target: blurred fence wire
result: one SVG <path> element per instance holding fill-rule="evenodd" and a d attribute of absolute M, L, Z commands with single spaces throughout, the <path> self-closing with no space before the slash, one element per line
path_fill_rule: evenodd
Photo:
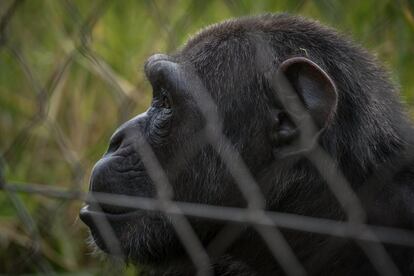
<path fill-rule="evenodd" d="M 200 148 L 205 144 L 210 144 L 217 152 L 236 182 L 242 194 L 248 202 L 248 208 L 227 207 L 172 201 L 172 188 L 149 144 L 142 138 L 138 149 L 146 168 L 157 189 L 158 198 L 143 198 L 124 195 L 94 193 L 93 199 L 84 193 L 86 172 L 78 154 L 71 145 L 71 140 L 56 119 L 52 115 L 54 107 L 49 104 L 52 98 L 66 80 L 68 71 L 73 63 L 79 63 L 94 75 L 111 87 L 121 120 L 125 119 L 130 115 L 133 105 L 139 101 L 137 97 L 140 93 L 135 86 L 121 76 L 90 46 L 92 39 L 91 33 L 95 25 L 105 13 L 109 5 L 109 1 L 95 1 L 88 15 L 81 14 L 74 2 L 67 0 L 61 1 L 66 13 L 77 25 L 70 35 L 73 39 L 72 43 L 64 44 L 65 59 L 58 61 L 45 82 L 41 82 L 24 53 L 10 38 L 8 26 L 13 20 L 16 12 L 22 4 L 23 0 L 15 0 L 7 6 L 3 5 L 0 22 L 0 50 L 5 51 L 20 66 L 35 97 L 36 112 L 2 150 L 0 157 L 0 186 L 15 211 L 28 238 L 22 240 L 26 244 L 27 254 L 13 263 L 17 264 L 27 262 L 32 263 L 40 272 L 53 273 L 54 268 L 38 256 L 45 254 L 38 223 L 32 216 L 30 209 L 20 195 L 35 195 L 67 201 L 95 201 L 108 204 L 152 211 L 159 211 L 169 215 L 179 237 L 197 269 L 199 275 L 212 275 L 208 254 L 192 228 L 187 217 L 196 217 L 251 225 L 262 237 L 277 261 L 288 275 L 306 275 L 306 271 L 278 228 L 282 228 L 347 238 L 355 240 L 381 275 L 400 275 L 398 269 L 384 249 L 383 243 L 414 247 L 414 232 L 387 227 L 367 225 L 364 219 L 364 210 L 361 203 L 342 173 L 335 167 L 335 163 L 323 149 L 317 146 L 307 156 L 327 182 L 328 186 L 341 204 L 348 216 L 348 221 L 340 221 L 265 210 L 265 201 L 259 187 L 240 155 L 222 133 L 219 116 L 214 102 L 206 91 L 200 91 L 197 104 L 206 120 L 206 126 L 200 133 Z M 58 185 L 8 181 L 4 172 L 14 168 L 7 168 L 14 158 L 15 153 L 27 143 L 34 131 L 39 126 L 44 127 L 57 144 L 61 154 L 62 162 L 69 164 L 74 180 L 72 185 L 64 188 Z M 282 75 L 276 75 L 276 79 L 270 81 L 277 91 L 285 91 L 282 100 L 286 109 L 293 113 L 300 112 L 301 121 L 296 122 L 302 129 L 301 133 L 315 135 L 312 121 Z M 185 15 L 172 27 L 165 22 L 162 14 L 155 3 L 148 2 L 147 7 L 161 28 L 167 29 L 170 48 L 177 47 L 173 30 L 189 23 Z M 104 222 L 101 226 L 104 237 L 116 248 L 116 239 L 109 224 Z M 224 250 L 236 237 L 229 238 L 223 229 L 223 235 L 228 238 L 220 250 Z M 228 6 L 233 7 L 235 2 L 228 0 Z"/>

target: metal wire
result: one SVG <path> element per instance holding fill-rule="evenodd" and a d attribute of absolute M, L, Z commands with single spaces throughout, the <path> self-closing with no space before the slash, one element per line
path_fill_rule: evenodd
<path fill-rule="evenodd" d="M 265 199 L 256 181 L 239 153 L 223 134 L 218 108 L 206 89 L 198 90 L 194 99 L 206 122 L 206 127 L 194 136 L 198 142 L 195 149 L 176 156 L 171 163 L 175 165 L 178 173 L 189 156 L 196 154 L 198 149 L 206 145 L 211 145 L 226 166 L 248 204 L 247 208 L 227 207 L 174 201 L 171 183 L 150 146 L 141 133 L 137 149 L 147 171 L 157 190 L 157 198 L 132 197 L 125 195 L 95 193 L 93 197 L 85 195 L 85 172 L 79 156 L 71 147 L 70 140 L 57 122 L 50 117 L 49 102 L 51 96 L 65 79 L 65 75 L 73 63 L 79 63 L 113 88 L 116 103 L 121 111 L 125 112 L 127 102 L 136 102 L 139 91 L 130 83 L 115 72 L 111 66 L 90 47 L 92 29 L 105 13 L 109 1 L 95 1 L 90 13 L 83 18 L 74 3 L 70 1 L 63 1 L 67 13 L 77 26 L 74 42 L 63 47 L 66 54 L 66 58 L 56 65 L 45 85 L 40 82 L 23 53 L 9 40 L 7 29 L 22 1 L 17 0 L 12 2 L 0 20 L 0 49 L 8 53 L 19 65 L 35 95 L 37 112 L 2 151 L 0 155 L 0 187 L 12 204 L 21 223 L 21 227 L 27 232 L 31 245 L 27 256 L 22 256 L 22 261 L 35 263 L 41 272 L 54 273 L 52 266 L 28 256 L 38 256 L 41 245 L 39 226 L 31 214 L 20 194 L 37 195 L 62 201 L 82 201 L 97 202 L 149 211 L 158 211 L 168 215 L 180 240 L 197 270 L 198 275 L 212 275 L 212 264 L 207 250 L 197 236 L 187 217 L 195 217 L 252 226 L 263 239 L 276 260 L 287 275 L 307 275 L 306 270 L 278 228 L 282 228 L 352 239 L 357 242 L 381 275 L 401 275 L 397 267 L 384 249 L 383 243 L 414 247 L 414 232 L 402 229 L 368 225 L 365 221 L 365 212 L 357 196 L 330 156 L 317 145 L 306 156 L 320 173 L 348 216 L 348 221 L 339 221 L 271 211 L 267 211 Z M 15 151 L 27 142 L 35 128 L 43 126 L 58 145 L 62 155 L 62 161 L 70 165 L 71 170 L 75 176 L 73 185 L 66 189 L 58 188 L 51 183 L 43 185 L 30 182 L 19 183 L 7 180 L 3 174 Z M 283 75 L 273 74 L 269 78 L 275 90 L 281 91 L 283 106 L 296 118 L 295 113 L 299 112 L 301 119 L 295 122 L 305 132 L 315 137 L 314 125 L 309 115 L 293 92 Z M 170 47 L 175 47 L 177 43 L 174 37 L 174 29 L 188 23 L 184 16 L 172 29 L 167 26 L 156 4 L 149 3 L 148 7 L 160 26 L 167 31 Z M 122 254 L 119 242 L 108 221 L 96 221 L 104 239 L 116 256 Z M 236 234 L 220 247 L 219 251 L 224 251 L 237 238 Z M 194 75 L 190 86 L 203 87 L 198 77 Z M 229 236 L 224 229 L 223 234 L 225 238 Z"/>

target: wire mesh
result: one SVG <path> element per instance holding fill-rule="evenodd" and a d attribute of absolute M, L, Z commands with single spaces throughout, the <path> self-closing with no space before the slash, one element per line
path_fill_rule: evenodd
<path fill-rule="evenodd" d="M 110 5 L 109 1 L 93 1 L 89 14 L 83 15 L 75 2 L 63 0 L 57 2 L 74 27 L 58 38 L 64 57 L 58 60 L 42 82 L 37 71 L 31 67 L 31 63 L 8 30 L 11 23 L 24 1 L 15 0 L 4 6 L 0 23 L 0 47 L 20 68 L 33 94 L 26 99 L 33 104 L 35 112 L 25 120 L 25 125 L 19 129 L 16 135 L 8 139 L 0 157 L 0 187 L 19 220 L 19 230 L 15 238 L 26 250 L 26 254 L 14 260 L 13 267 L 22 264 L 29 265 L 44 273 L 54 273 L 54 267 L 46 260 L 50 260 L 70 270 L 75 264 L 56 259 L 52 248 L 41 239 L 45 232 L 42 222 L 59 221 L 60 210 L 72 202 L 77 202 L 76 208 L 85 200 L 132 208 L 161 212 L 167 215 L 199 275 L 212 275 L 211 264 L 208 251 L 213 250 L 223 252 L 237 237 L 232 228 L 224 228 L 211 247 L 205 249 L 187 218 L 194 217 L 251 225 L 263 239 L 274 257 L 287 275 L 307 275 L 306 271 L 279 228 L 295 230 L 346 238 L 355 240 L 381 275 L 401 275 L 398 269 L 384 248 L 383 243 L 414 247 L 414 231 L 366 224 L 364 208 L 348 182 L 329 155 L 317 145 L 307 156 L 324 179 L 347 215 L 347 221 L 338 221 L 266 210 L 266 200 L 258 185 L 241 156 L 224 134 L 216 104 L 207 91 L 199 91 L 195 100 L 206 121 L 205 127 L 197 135 L 199 149 L 208 143 L 216 151 L 234 179 L 247 203 L 247 208 L 226 207 L 177 201 L 173 201 L 173 189 L 168 178 L 151 147 L 141 135 L 136 149 L 142 157 L 146 169 L 157 190 L 157 198 L 146 198 L 115 194 L 94 193 L 93 198 L 85 193 L 87 174 L 82 156 L 74 149 L 73 138 L 61 127 L 61 121 L 56 119 L 56 113 L 61 107 L 54 104 L 61 95 L 62 87 L 67 85 L 69 71 L 76 64 L 110 87 L 119 122 L 129 117 L 135 107 L 146 95 L 119 74 L 92 47 L 93 38 L 91 32 L 104 15 Z M 61 162 L 69 165 L 71 174 L 71 185 L 64 188 L 60 185 L 48 184 L 37 184 L 33 181 L 10 181 L 3 173 L 14 169 L 10 166 L 19 160 L 16 156 L 31 140 L 34 135 L 39 135 L 39 129 L 54 142 L 61 155 Z M 274 89 L 285 93 L 282 98 L 284 107 L 293 114 L 299 112 L 301 120 L 296 122 L 303 132 L 313 137 L 317 136 L 312 120 L 282 75 L 274 75 L 277 79 L 269 77 Z M 170 50 L 177 47 L 176 30 L 192 23 L 184 14 L 171 26 L 166 22 L 165 13 L 155 2 L 146 2 L 146 7 L 158 26 L 165 31 Z M 34 219 L 33 210 L 24 199 L 35 195 L 58 200 L 46 210 L 37 210 L 36 214 L 43 213 L 43 217 L 38 215 Z M 105 221 L 99 221 L 101 234 L 115 254 L 120 255 L 121 250 L 110 224 Z M 173 160 L 178 172 L 187 158 L 186 154 L 196 154 L 197 148 L 191 153 L 184 153 Z M 203 12 L 204 6 L 195 8 L 195 4 L 189 4 L 188 9 L 196 16 Z M 226 3 L 231 10 L 236 4 L 232 0 Z M 297 8 L 305 1 L 298 1 Z M 194 81 L 201 82 L 194 76 Z"/>

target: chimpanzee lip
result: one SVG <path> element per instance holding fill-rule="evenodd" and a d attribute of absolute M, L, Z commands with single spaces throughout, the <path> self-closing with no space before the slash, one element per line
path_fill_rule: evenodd
<path fill-rule="evenodd" d="M 140 212 L 139 210 L 135 210 L 127 209 L 123 212 L 119 212 L 113 213 L 106 210 L 100 209 L 102 210 L 95 210 L 97 209 L 91 207 L 91 205 L 85 205 L 85 206 L 81 208 L 79 215 L 80 219 L 86 224 L 89 226 L 93 225 L 95 219 L 105 219 L 109 221 L 114 221 L 114 222 L 123 220 L 128 219 L 139 214 Z"/>

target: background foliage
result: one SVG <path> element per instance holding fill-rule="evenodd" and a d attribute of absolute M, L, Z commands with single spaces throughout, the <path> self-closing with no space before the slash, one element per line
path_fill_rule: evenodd
<path fill-rule="evenodd" d="M 174 0 L 110 1 L 58 0 L 20 1 L 16 2 L 9 0 L 0 0 L 0 158 L 5 181 L 9 183 L 35 183 L 74 190 L 87 190 L 89 174 L 94 162 L 105 152 L 110 135 L 120 123 L 146 109 L 150 99 L 151 90 L 144 77 L 142 66 L 148 56 L 154 53 L 174 51 L 192 34 L 202 27 L 231 17 L 268 12 L 285 11 L 314 18 L 345 33 L 376 54 L 390 71 L 395 82 L 401 85 L 402 98 L 407 104 L 409 112 L 414 115 L 414 1 L 408 0 L 327 1 L 323 0 L 213 1 L 178 1 Z M 91 249 L 86 246 L 87 230 L 76 217 L 82 203 L 76 201 L 58 200 L 37 195 L 23 194 L 16 196 L 0 191 L 0 273 L 68 273 L 99 274 L 109 268 L 91 253 Z M 134 273 L 130 267 L 125 273 Z"/>

